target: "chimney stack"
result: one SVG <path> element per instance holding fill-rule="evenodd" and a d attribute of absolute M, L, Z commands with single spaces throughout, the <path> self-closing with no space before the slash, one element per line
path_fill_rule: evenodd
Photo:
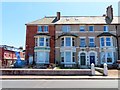
<path fill-rule="evenodd" d="M 60 12 L 57 12 L 57 20 L 60 20 Z"/>

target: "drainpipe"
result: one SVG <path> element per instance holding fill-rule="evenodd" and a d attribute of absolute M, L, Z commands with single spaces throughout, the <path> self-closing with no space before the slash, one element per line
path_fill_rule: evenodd
<path fill-rule="evenodd" d="M 117 50 L 118 56 L 118 60 L 120 60 L 119 51 L 119 44 L 118 35 L 117 31 L 118 33 L 117 29 L 117 25 L 115 26 L 116 30 L 116 34 L 117 46 Z"/>

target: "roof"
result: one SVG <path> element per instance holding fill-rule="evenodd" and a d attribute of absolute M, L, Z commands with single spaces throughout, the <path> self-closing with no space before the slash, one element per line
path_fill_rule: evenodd
<path fill-rule="evenodd" d="M 41 19 L 39 19 L 35 21 L 25 24 L 28 25 L 42 25 L 47 24 L 45 25 L 52 24 L 54 25 L 55 24 L 106 24 L 105 19 L 105 17 L 103 16 L 62 16 L 61 15 L 60 20 L 57 21 L 55 16 L 51 16 L 53 17 L 50 16 L 49 17 L 45 17 Z M 111 24 L 118 24 L 118 19 L 120 19 L 120 17 L 116 16 L 115 17 L 114 15 L 113 20 Z"/>
<path fill-rule="evenodd" d="M 104 32 L 100 34 L 96 37 L 105 36 L 112 36 L 117 37 L 113 34 L 108 32 Z"/>

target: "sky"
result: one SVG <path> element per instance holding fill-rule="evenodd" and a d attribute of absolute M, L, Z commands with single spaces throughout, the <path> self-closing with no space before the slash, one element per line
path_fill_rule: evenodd
<path fill-rule="evenodd" d="M 2 2 L 2 42 L 0 42 L 0 44 L 5 45 L 13 46 L 18 47 L 23 46 L 25 50 L 26 31 L 26 27 L 25 24 L 32 21 L 42 18 L 46 16 L 56 16 L 56 12 L 61 12 L 61 15 L 64 16 L 101 16 L 106 13 L 106 7 L 110 5 L 114 6 L 113 7 L 113 10 L 114 16 L 118 16 L 118 2 Z"/>

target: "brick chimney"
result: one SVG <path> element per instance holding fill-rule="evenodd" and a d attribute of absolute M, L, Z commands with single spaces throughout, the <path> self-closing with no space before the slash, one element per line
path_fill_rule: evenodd
<path fill-rule="evenodd" d="M 57 12 L 57 20 L 60 20 L 60 12 Z"/>

